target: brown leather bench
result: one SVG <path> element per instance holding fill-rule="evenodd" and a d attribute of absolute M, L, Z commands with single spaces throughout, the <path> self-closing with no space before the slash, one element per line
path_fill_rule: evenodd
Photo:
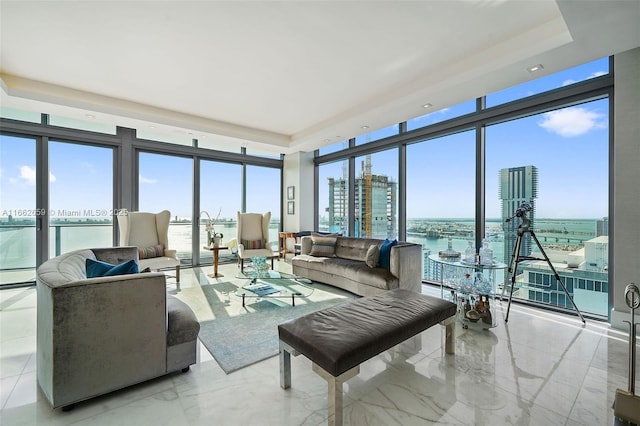
<path fill-rule="evenodd" d="M 303 355 L 312 361 L 314 371 L 328 381 L 328 420 L 329 424 L 342 425 L 342 386 L 345 381 L 358 374 L 360 364 L 378 354 L 395 346 L 438 323 L 445 326 L 446 334 L 445 352 L 453 355 L 455 351 L 455 321 L 456 305 L 448 301 L 403 289 L 396 289 L 371 297 L 363 297 L 352 302 L 315 312 L 278 325 L 280 344 L 280 380 L 282 389 L 288 389 L 291 385 L 290 355 Z"/>

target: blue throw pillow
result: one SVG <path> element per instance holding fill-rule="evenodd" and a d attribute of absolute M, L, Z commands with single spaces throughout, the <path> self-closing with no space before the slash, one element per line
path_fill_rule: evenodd
<path fill-rule="evenodd" d="M 117 265 L 113 265 L 109 263 L 91 259 L 86 259 L 86 272 L 87 278 L 110 276 L 139 273 L 138 263 L 133 259 L 127 261 Z"/>
<path fill-rule="evenodd" d="M 396 240 L 390 241 L 389 239 L 385 239 L 385 240 L 380 247 L 380 253 L 378 262 L 380 267 L 382 267 L 386 269 L 390 269 L 390 255 L 392 247 L 398 245 L 398 241 Z"/>

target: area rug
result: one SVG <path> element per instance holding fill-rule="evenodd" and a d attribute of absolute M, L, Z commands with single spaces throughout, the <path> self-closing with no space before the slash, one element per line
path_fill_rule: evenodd
<path fill-rule="evenodd" d="M 227 374 L 276 355 L 279 351 L 277 325 L 288 320 L 322 309 L 346 302 L 355 297 L 350 293 L 320 284 L 311 284 L 315 289 L 309 297 L 296 300 L 296 306 L 291 306 L 291 299 L 247 299 L 246 307 L 242 308 L 241 299 L 233 294 L 241 283 L 224 282 L 192 288 L 185 288 L 177 296 L 191 306 L 199 320 L 201 325 L 199 336 L 200 340 Z"/>

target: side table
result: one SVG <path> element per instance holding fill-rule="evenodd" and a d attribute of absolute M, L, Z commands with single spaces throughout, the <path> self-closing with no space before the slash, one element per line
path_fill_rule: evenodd
<path fill-rule="evenodd" d="M 490 265 L 470 264 L 460 260 L 440 258 L 439 254 L 429 255 L 429 261 L 434 262 L 437 267 L 436 273 L 441 286 L 441 297 L 444 298 L 444 288 L 451 290 L 452 301 L 458 305 L 457 318 L 464 328 L 480 328 L 485 329 L 492 328 L 497 326 L 496 316 L 491 315 L 490 307 L 495 306 L 496 286 L 496 271 L 508 268 L 505 263 L 496 262 Z M 488 312 L 488 317 L 484 317 L 480 320 L 479 312 Z M 472 316 L 468 315 L 469 311 L 476 315 Z"/>
<path fill-rule="evenodd" d="M 226 246 L 204 246 L 203 249 L 209 250 L 213 252 L 213 261 L 214 271 L 212 274 L 208 274 L 208 276 L 212 278 L 217 278 L 222 277 L 225 275 L 218 273 L 219 253 L 219 251 L 222 250 L 228 249 L 228 247 Z"/>
<path fill-rule="evenodd" d="M 294 238 L 294 233 L 292 232 L 279 232 L 278 245 L 278 257 L 280 258 L 284 258 L 286 259 L 287 248 L 286 247 L 286 242 L 287 238 Z"/>

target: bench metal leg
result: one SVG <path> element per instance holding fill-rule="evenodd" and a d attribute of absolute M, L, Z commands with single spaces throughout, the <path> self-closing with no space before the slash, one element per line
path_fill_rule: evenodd
<path fill-rule="evenodd" d="M 451 355 L 455 354 L 455 315 L 445 320 L 440 323 L 444 328 L 445 338 L 445 342 L 444 346 L 446 354 L 451 354 Z"/>
<path fill-rule="evenodd" d="M 279 343 L 280 350 L 279 354 L 280 374 L 280 385 L 282 389 L 287 389 L 291 387 L 291 355 L 298 356 L 300 353 L 287 344 L 281 341 Z"/>
<path fill-rule="evenodd" d="M 315 372 L 327 381 L 328 385 L 328 426 L 339 426 L 343 425 L 343 383 L 359 373 L 359 365 L 351 369 L 336 377 L 335 377 L 316 364 L 314 362 L 312 366 L 314 372 Z"/>

